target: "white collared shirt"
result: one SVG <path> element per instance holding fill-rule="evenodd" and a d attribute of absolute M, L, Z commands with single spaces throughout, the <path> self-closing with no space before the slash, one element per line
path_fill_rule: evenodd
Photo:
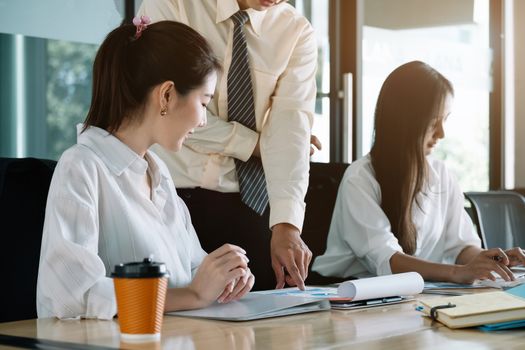
<path fill-rule="evenodd" d="M 316 93 L 315 76 L 317 61 L 317 47 L 315 35 L 309 22 L 287 3 L 274 6 L 265 11 L 246 10 L 250 19 L 244 27 L 251 65 L 257 132 L 235 122 L 228 122 L 227 95 L 227 75 L 231 60 L 233 23 L 230 17 L 240 9 L 236 0 L 144 0 L 138 14 L 149 16 L 153 22 L 164 20 L 176 20 L 187 24 L 202 34 L 209 42 L 224 67 L 223 75 L 219 77 L 214 99 L 209 105 L 208 126 L 199 129 L 185 142 L 181 151 L 174 154 L 154 145 L 154 150 L 166 163 L 179 188 L 199 187 L 222 192 L 238 192 L 239 188 L 235 169 L 234 158 L 245 161 L 251 156 L 260 134 L 261 157 L 266 177 L 270 206 L 270 227 L 278 223 L 290 223 L 302 230 L 305 206 L 304 199 L 308 184 L 310 137 Z"/>
<path fill-rule="evenodd" d="M 112 279 L 108 277 L 118 263 L 142 261 L 146 257 L 153 255 L 154 260 L 166 263 L 169 274 L 169 287 L 187 286 L 206 254 L 202 249 L 192 225 L 188 211 L 183 201 L 178 197 L 168 169 L 157 156 L 148 151 L 143 159 L 115 137 L 96 127 L 91 127 L 78 136 L 78 143 L 63 153 L 56 167 L 52 180 L 47 201 L 37 288 L 37 307 L 38 317 L 74 318 L 78 317 L 111 319 L 117 312 Z M 151 176 L 151 198 L 147 195 L 146 172 Z"/>
<path fill-rule="evenodd" d="M 370 154 L 351 164 L 345 173 L 339 188 L 328 237 L 327 248 L 324 254 L 315 259 L 313 269 L 323 275 L 341 277 L 391 274 L 390 259 L 396 252 L 403 251 L 392 231 L 388 218 L 381 208 L 381 192 L 371 163 Z M 437 263 L 454 264 L 460 252 L 469 245 L 481 247 L 481 243 L 470 218 L 464 209 L 464 197 L 455 178 L 451 175 L 441 161 L 427 157 L 429 172 L 428 188 L 425 195 L 419 194 L 418 198 L 421 208 L 417 205 L 413 206 L 412 218 L 418 233 L 415 257 Z"/>

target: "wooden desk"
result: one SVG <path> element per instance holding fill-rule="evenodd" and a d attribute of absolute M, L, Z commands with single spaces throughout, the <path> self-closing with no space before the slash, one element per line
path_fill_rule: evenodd
<path fill-rule="evenodd" d="M 525 330 L 515 330 L 486 333 L 475 329 L 451 330 L 438 323 L 433 323 L 414 310 L 415 301 L 391 306 L 351 311 L 329 311 L 240 323 L 214 321 L 166 316 L 164 320 L 161 341 L 157 343 L 135 344 L 124 343 L 120 341 L 117 321 L 39 319 L 7 323 L 0 323 L 0 334 L 28 337 L 118 348 L 137 349 L 285 349 L 289 350 L 300 349 L 387 349 L 391 350 L 422 349 L 521 349 L 525 348 Z"/>

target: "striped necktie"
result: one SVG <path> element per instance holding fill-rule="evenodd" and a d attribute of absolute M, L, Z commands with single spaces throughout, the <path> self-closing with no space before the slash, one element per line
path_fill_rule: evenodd
<path fill-rule="evenodd" d="M 249 67 L 249 61 L 245 36 L 243 26 L 249 18 L 248 14 L 243 11 L 239 11 L 231 17 L 234 23 L 232 59 L 227 78 L 228 111 L 229 120 L 238 122 L 251 129 L 256 131 L 256 124 L 253 93 L 251 74 Z M 268 204 L 268 196 L 262 163 L 260 159 L 252 156 L 249 160 L 245 162 L 235 159 L 237 174 L 242 202 L 259 214 L 263 214 Z"/>

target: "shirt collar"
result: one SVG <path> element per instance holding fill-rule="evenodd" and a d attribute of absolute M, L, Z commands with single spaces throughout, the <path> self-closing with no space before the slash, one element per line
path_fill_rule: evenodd
<path fill-rule="evenodd" d="M 217 8 L 216 23 L 222 22 L 230 18 L 234 14 L 240 10 L 237 0 L 217 0 Z M 258 37 L 261 33 L 261 29 L 263 20 L 267 10 L 262 11 L 258 11 L 250 8 L 246 10 L 247 14 L 248 14 L 250 19 L 249 22 L 254 32 Z"/>
<path fill-rule="evenodd" d="M 109 169 L 116 175 L 119 176 L 127 169 L 139 174 L 145 174 L 148 168 L 148 162 L 113 135 L 101 128 L 91 126 L 81 133 L 84 124 L 77 124 L 77 143 L 86 146 L 98 155 Z"/>
<path fill-rule="evenodd" d="M 158 163 L 162 161 L 155 157 L 154 157 L 152 151 L 148 150 L 145 155 L 144 158 L 147 162 L 149 166 L 152 183 L 152 188 L 159 188 L 162 180 L 170 179 L 169 174 L 164 174 Z"/>

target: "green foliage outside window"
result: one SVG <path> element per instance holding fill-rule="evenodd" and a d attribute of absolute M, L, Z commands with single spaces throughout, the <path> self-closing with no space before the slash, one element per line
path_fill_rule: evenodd
<path fill-rule="evenodd" d="M 53 40 L 48 40 L 47 47 L 47 86 L 46 93 L 47 111 L 46 115 L 47 129 L 47 142 L 48 158 L 58 159 L 64 150 L 76 143 L 76 124 L 84 120 L 89 108 L 91 98 L 92 66 L 97 49 L 97 45 L 76 43 Z"/>

